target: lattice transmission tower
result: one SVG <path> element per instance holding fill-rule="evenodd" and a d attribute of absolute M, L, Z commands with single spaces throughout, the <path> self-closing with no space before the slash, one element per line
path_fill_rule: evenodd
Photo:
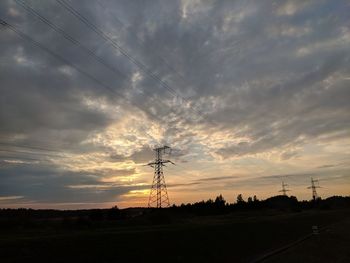
<path fill-rule="evenodd" d="M 312 189 L 312 197 L 314 201 L 317 199 L 318 199 L 318 195 L 316 189 L 321 187 L 318 185 L 316 185 L 316 183 L 319 184 L 318 180 L 314 180 L 311 176 L 311 186 L 308 187 L 308 189 Z"/>
<path fill-rule="evenodd" d="M 287 196 L 287 191 L 291 191 L 285 187 L 289 186 L 283 182 L 285 181 L 282 181 L 282 189 L 278 192 L 283 192 L 281 193 L 285 196 Z"/>
<path fill-rule="evenodd" d="M 174 164 L 172 161 L 163 159 L 163 154 L 170 154 L 172 149 L 168 146 L 164 146 L 162 147 L 158 147 L 154 149 L 155 153 L 155 161 L 147 164 L 148 165 L 154 168 L 154 174 L 153 181 L 149 197 L 148 207 L 157 207 L 155 208 L 169 207 L 170 205 L 167 189 L 163 172 L 163 166 L 165 166 L 165 163 L 169 163 Z"/>

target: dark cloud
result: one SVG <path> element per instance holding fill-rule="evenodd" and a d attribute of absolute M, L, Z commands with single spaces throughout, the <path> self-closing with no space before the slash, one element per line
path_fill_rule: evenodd
<path fill-rule="evenodd" d="M 140 150 L 136 151 L 131 155 L 127 158 L 132 160 L 136 163 L 147 163 L 153 159 L 154 159 L 154 154 L 155 154 L 153 150 L 148 146 L 143 146 Z"/>
<path fill-rule="evenodd" d="M 195 186 L 201 183 L 197 182 L 192 182 L 190 183 L 185 183 L 169 184 L 168 183 L 167 188 L 179 187 L 183 188 L 184 187 L 191 186 Z"/>
<path fill-rule="evenodd" d="M 287 152 L 283 152 L 281 155 L 281 159 L 283 160 L 287 160 L 290 159 L 294 157 L 297 157 L 298 156 L 298 152 L 296 151 L 285 151 Z"/>
<path fill-rule="evenodd" d="M 203 182 L 218 181 L 228 180 L 237 178 L 239 176 L 223 176 L 219 177 L 214 177 L 206 178 L 198 179 L 197 182 Z"/>
<path fill-rule="evenodd" d="M 133 173 L 133 171 L 127 170 L 109 170 L 87 172 L 87 171 L 76 172 L 62 169 L 56 166 L 52 163 L 48 164 L 42 163 L 16 163 L 3 166 L 0 172 L 0 190 L 3 196 L 23 196 L 23 200 L 34 200 L 44 202 L 95 202 L 113 201 L 115 197 L 128 192 L 131 190 L 135 190 L 145 187 L 141 186 L 122 184 L 115 184 L 101 181 L 101 175 L 118 176 L 127 176 Z"/>

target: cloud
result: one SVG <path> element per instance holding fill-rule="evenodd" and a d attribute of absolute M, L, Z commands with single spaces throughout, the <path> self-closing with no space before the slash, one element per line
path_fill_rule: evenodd
<path fill-rule="evenodd" d="M 290 159 L 294 157 L 297 157 L 299 153 L 296 151 L 285 151 L 287 152 L 283 152 L 281 155 L 281 159 L 283 160 L 287 160 Z"/>
<path fill-rule="evenodd" d="M 204 182 L 217 181 L 228 180 L 233 179 L 238 177 L 236 176 L 220 176 L 222 177 L 218 177 L 202 178 L 197 180 L 197 182 Z"/>
<path fill-rule="evenodd" d="M 146 163 L 154 159 L 154 151 L 148 146 L 143 146 L 140 150 L 135 152 L 131 155 L 128 158 L 132 160 L 136 163 Z"/>
<path fill-rule="evenodd" d="M 280 15 L 285 15 L 290 16 L 295 15 L 298 11 L 303 10 L 308 4 L 309 6 L 312 1 L 293 1 L 287 0 L 289 1 L 286 1 L 279 6 L 278 6 L 277 10 L 277 14 Z"/>
<path fill-rule="evenodd" d="M 100 58 L 91 57 L 84 50 L 53 30 L 13 1 L 0 1 L 0 17 L 68 61 L 70 65 L 21 38 L 9 29 L 2 28 L 0 63 L 0 141 L 12 144 L 1 148 L 0 186 L 7 196 L 27 196 L 35 200 L 67 201 L 93 200 L 95 195 L 100 202 L 123 196 L 127 190 L 119 185 L 103 191 L 90 188 L 66 188 L 67 185 L 99 185 L 102 179 L 124 177 L 146 182 L 145 170 L 139 165 L 154 159 L 152 148 L 156 145 L 168 144 L 176 149 L 170 157 L 180 164 L 191 164 L 199 160 L 204 160 L 223 170 L 223 177 L 201 178 L 191 183 L 223 181 L 235 166 L 235 161 L 249 156 L 266 161 L 261 169 L 273 171 L 270 166 L 283 164 L 283 169 L 308 169 L 306 160 L 313 160 L 313 168 L 326 159 L 335 163 L 346 157 L 346 149 L 330 153 L 326 146 L 333 145 L 342 146 L 349 137 L 349 99 L 348 78 L 350 70 L 348 17 L 349 7 L 346 1 L 263 1 L 154 1 L 150 2 L 132 1 L 70 4 L 92 23 L 109 35 L 124 51 L 102 38 L 55 2 L 25 2 Z M 199 161 L 191 169 L 201 169 Z M 32 147 L 23 154 L 24 146 Z M 51 152 L 34 148 L 48 148 Z M 243 174 L 252 172 L 247 167 Z M 82 74 L 77 68 L 87 73 Z"/>
<path fill-rule="evenodd" d="M 323 165 L 316 167 L 321 169 L 326 168 L 332 168 L 336 166 L 337 165 L 331 164 L 326 164 L 328 165 Z"/>
<path fill-rule="evenodd" d="M 22 196 L 0 196 L 0 202 L 3 201 L 9 201 L 21 199 L 24 197 Z"/>

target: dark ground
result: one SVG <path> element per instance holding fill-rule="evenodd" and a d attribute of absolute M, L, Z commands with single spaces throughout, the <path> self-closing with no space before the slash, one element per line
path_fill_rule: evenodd
<path fill-rule="evenodd" d="M 306 240 L 277 255 L 275 255 L 262 262 L 270 263 L 287 262 L 285 263 L 300 262 L 332 262 L 343 263 L 350 262 L 350 220 L 344 220 L 332 225 L 321 231 L 319 235 L 312 236 L 312 238 Z"/>
<path fill-rule="evenodd" d="M 273 251 L 311 233 L 313 224 L 319 226 L 321 230 L 319 235 L 314 235 L 302 242 L 282 252 L 267 258 L 264 262 L 350 262 L 350 208 L 326 210 L 311 210 L 295 212 L 290 212 L 273 210 L 234 212 L 222 215 L 198 216 L 183 214 L 176 211 L 148 211 L 144 215 L 127 219 L 105 220 L 87 220 L 83 218 L 72 218 L 68 219 L 56 218 L 48 220 L 38 219 L 23 223 L 19 221 L 6 227 L 6 223 L 1 222 L 0 235 L 0 262 L 125 262 L 253 262 L 268 252 Z"/>

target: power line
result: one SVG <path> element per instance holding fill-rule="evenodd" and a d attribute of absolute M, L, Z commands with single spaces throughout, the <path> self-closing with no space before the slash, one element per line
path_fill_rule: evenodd
<path fill-rule="evenodd" d="M 20 0 L 16 0 L 14 1 L 27 11 L 38 18 L 41 21 L 47 25 L 66 39 L 76 45 L 83 50 L 89 55 L 91 56 L 106 67 L 115 73 L 116 73 L 125 77 L 127 77 L 127 76 L 104 61 L 103 59 L 90 49 L 86 47 L 79 41 L 74 38 L 59 27 L 40 14 L 34 9 L 30 6 L 24 2 Z"/>
<path fill-rule="evenodd" d="M 29 12 L 33 14 L 37 17 L 44 23 L 50 26 L 54 30 L 64 36 L 65 38 L 79 47 L 84 49 L 89 55 L 95 58 L 101 63 L 110 69 L 113 67 L 106 63 L 92 51 L 86 48 L 78 41 L 48 20 L 33 9 L 29 6 L 20 1 L 15 1 L 20 5 L 26 9 Z M 31 41 L 38 47 L 43 49 L 52 55 L 57 59 L 61 60 L 65 63 L 71 66 L 81 73 L 85 75 L 92 80 L 112 92 L 117 93 L 118 96 L 124 97 L 122 94 L 118 93 L 95 77 L 81 69 L 67 60 L 58 55 L 45 47 L 33 39 L 21 32 L 17 30 L 17 34 L 21 37 Z M 141 110 L 146 112 L 153 117 L 160 121 L 162 121 L 158 117 L 148 111 L 145 110 L 138 107 Z M 9 25 L 4 22 L 3 25 Z"/>
<path fill-rule="evenodd" d="M 110 9 L 106 7 L 106 5 L 102 2 L 100 0 L 96 0 L 97 4 L 106 11 L 111 14 L 111 15 L 116 22 L 121 25 L 122 29 L 125 31 L 127 31 L 127 27 L 114 13 L 110 12 Z M 180 73 L 166 61 L 167 60 L 160 55 L 156 53 L 154 53 L 163 63 L 164 64 L 172 71 L 185 83 L 186 81 L 181 73 Z M 133 34 L 134 36 L 139 42 L 138 44 L 142 44 L 146 43 L 136 34 Z"/>
<path fill-rule="evenodd" d="M 179 94 L 157 75 L 147 68 L 147 66 L 129 54 L 123 47 L 110 37 L 102 30 L 92 23 L 84 16 L 73 7 L 63 0 L 56 0 L 56 2 L 69 12 L 88 27 L 92 30 L 103 39 L 108 42 L 124 56 L 128 59 L 135 65 L 143 72 L 148 76 L 161 84 L 161 86 L 165 88 L 175 97 L 177 97 L 184 101 L 188 103 L 190 108 L 194 113 L 199 114 L 202 118 L 207 119 L 200 111 L 193 109 L 190 104 L 191 102 Z"/>
<path fill-rule="evenodd" d="M 157 80 L 165 86 L 172 94 L 177 95 L 175 90 L 167 86 L 167 84 L 162 81 L 158 76 L 149 71 L 145 65 L 137 60 L 135 58 L 128 54 L 129 53 L 123 49 L 119 44 L 107 35 L 107 34 L 92 23 L 84 16 L 75 9 L 73 7 L 63 0 L 56 0 L 57 4 L 58 3 L 69 12 L 83 23 L 106 41 L 111 43 L 113 47 L 117 49 L 121 54 L 127 58 L 134 64 L 152 78 Z"/>
<path fill-rule="evenodd" d="M 70 66 L 82 74 L 86 76 L 103 87 L 111 92 L 116 94 L 121 97 L 123 97 L 123 95 L 114 90 L 90 74 L 82 70 L 78 67 L 66 59 L 52 51 L 35 40 L 28 35 L 18 30 L 15 26 L 11 25 L 5 21 L 0 19 L 0 24 L 11 30 L 17 34 L 22 38 L 32 43 L 39 48 L 42 49 L 57 59 Z"/>
<path fill-rule="evenodd" d="M 30 6 L 24 2 L 20 0 L 15 0 L 16 3 L 20 5 L 27 11 L 38 18 L 41 21 L 47 25 L 66 39 L 72 43 L 76 45 L 90 56 L 113 72 L 118 74 L 122 76 L 127 79 L 129 77 L 128 76 L 119 70 L 107 63 L 103 58 L 99 56 L 92 50 L 86 47 L 79 41 L 73 37 L 65 31 L 40 14 L 34 9 Z M 144 93 L 145 94 L 142 89 L 138 89 Z"/>
<path fill-rule="evenodd" d="M 166 59 L 162 57 L 162 56 L 155 52 L 154 54 L 177 76 L 181 79 L 184 84 L 186 85 L 186 80 L 183 75 L 183 74 L 180 73 L 166 61 Z M 96 0 L 97 4 L 106 11 L 108 11 L 116 22 L 121 25 L 121 26 L 124 31 L 128 31 L 126 26 L 114 13 L 110 12 L 110 8 L 109 10 L 104 3 L 99 0 Z M 142 44 L 146 43 L 136 34 L 133 34 L 134 36 L 139 42 L 135 42 L 137 43 L 140 48 Z M 188 98 L 186 98 L 182 96 L 177 93 L 177 97 L 178 96 L 182 99 L 188 103 L 191 103 Z M 197 114 L 204 115 L 201 111 L 197 109 L 195 113 Z M 193 101 L 194 106 L 198 106 L 196 104 L 198 103 L 194 102 Z M 205 116 L 200 116 L 202 117 L 208 120 Z M 208 121 L 212 122 L 211 120 Z"/>
<path fill-rule="evenodd" d="M 28 12 L 36 17 L 42 22 L 47 25 L 56 32 L 85 52 L 91 57 L 113 72 L 118 74 L 122 76 L 127 80 L 129 76 L 119 70 L 105 61 L 102 57 L 98 56 L 94 51 L 86 47 L 78 40 L 69 34 L 61 28 L 43 16 L 30 6 L 24 2 L 20 0 L 16 0 L 14 1 Z M 149 95 L 144 92 L 144 90 L 139 88 L 137 89 L 143 93 L 141 94 L 147 95 Z M 155 97 L 155 99 L 164 104 L 159 98 Z M 176 113 L 172 108 L 170 108 L 171 112 Z"/>
<path fill-rule="evenodd" d="M 71 62 L 54 52 L 38 42 L 32 38 L 28 35 L 19 30 L 14 26 L 1 19 L 0 20 L 0 25 L 1 25 L 9 29 L 18 35 L 23 39 L 27 41 L 31 42 L 37 47 L 45 51 L 58 60 L 63 62 L 63 63 L 68 65 L 75 69 L 77 71 L 84 75 L 91 80 L 104 88 L 112 93 L 113 93 L 122 98 L 130 102 L 124 95 L 116 91 L 108 85 L 104 83 L 89 73 L 83 70 Z M 150 112 L 144 109 L 137 105 L 130 104 L 136 107 L 140 110 L 146 112 L 153 117 L 159 121 L 162 121 L 157 116 Z"/>

